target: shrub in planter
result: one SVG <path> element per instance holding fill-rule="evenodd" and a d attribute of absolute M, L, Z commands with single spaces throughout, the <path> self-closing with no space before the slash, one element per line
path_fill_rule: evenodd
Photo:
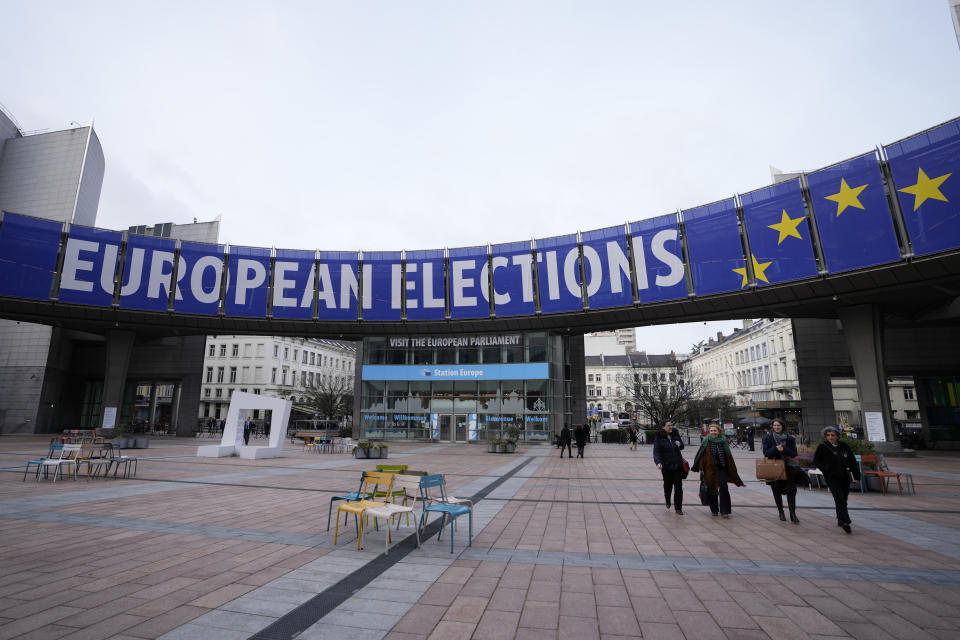
<path fill-rule="evenodd" d="M 498 441 L 496 447 L 497 445 L 497 453 L 506 453 L 506 442 L 500 441 Z"/>
<path fill-rule="evenodd" d="M 516 447 L 516 443 L 517 442 L 508 440 L 506 443 L 506 451 L 507 453 L 511 453 L 515 452 Z"/>
<path fill-rule="evenodd" d="M 355 446 L 353 450 L 353 454 L 355 458 L 366 458 L 370 457 L 369 453 L 371 448 L 371 443 L 367 441 L 361 441 Z"/>
<path fill-rule="evenodd" d="M 840 440 L 845 442 L 850 448 L 854 455 L 875 455 L 876 451 L 874 443 L 870 441 L 861 439 L 851 439 L 844 437 Z"/>
<path fill-rule="evenodd" d="M 377 445 L 378 455 L 382 459 L 388 458 L 389 451 L 389 447 L 386 443 L 381 443 Z"/>
<path fill-rule="evenodd" d="M 623 443 L 627 441 L 628 437 L 626 429 L 616 428 L 611 429 L 605 429 L 601 431 L 601 442 L 606 443 Z"/>
<path fill-rule="evenodd" d="M 510 425 L 504 429 L 504 440 L 508 442 L 516 443 L 519 438 L 519 429 L 514 425 Z"/>

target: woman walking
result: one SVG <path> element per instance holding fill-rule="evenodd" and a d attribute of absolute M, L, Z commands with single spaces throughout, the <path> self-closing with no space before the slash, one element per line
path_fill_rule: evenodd
<path fill-rule="evenodd" d="M 851 522 L 847 507 L 847 501 L 852 480 L 860 481 L 860 472 L 854 454 L 848 445 L 840 440 L 840 434 L 836 427 L 828 426 L 823 430 L 824 440 L 815 451 L 814 464 L 821 471 L 834 499 L 838 524 L 847 534 L 851 534 Z"/>
<path fill-rule="evenodd" d="M 794 437 L 784 432 L 784 425 L 778 418 L 771 423 L 771 431 L 764 435 L 762 442 L 762 449 L 765 459 L 784 460 L 786 479 L 766 482 L 772 487 L 773 495 L 781 521 L 786 521 L 782 497 L 786 494 L 789 509 L 790 521 L 795 524 L 799 524 L 799 520 L 796 515 L 796 475 L 799 469 L 796 459 L 798 454 Z"/>
<path fill-rule="evenodd" d="M 731 482 L 740 487 L 745 486 L 737 472 L 736 465 L 727 442 L 718 423 L 712 421 L 708 428 L 708 434 L 703 440 L 694 461 L 692 470 L 702 472 L 702 478 L 707 487 L 709 505 L 712 515 L 728 518 L 732 510 L 731 500 L 727 484 Z"/>
<path fill-rule="evenodd" d="M 628 425 L 627 429 L 628 433 L 628 437 L 630 442 L 630 450 L 637 450 L 638 435 L 638 429 L 633 425 Z"/>
<path fill-rule="evenodd" d="M 680 452 L 684 446 L 680 435 L 673 430 L 673 425 L 671 421 L 666 421 L 662 429 L 657 430 L 653 445 L 653 455 L 655 463 L 662 473 L 664 493 L 667 511 L 671 509 L 671 492 L 673 496 L 673 506 L 677 515 L 683 515 L 682 507 L 683 493 L 682 489 L 683 469 L 683 459 Z"/>

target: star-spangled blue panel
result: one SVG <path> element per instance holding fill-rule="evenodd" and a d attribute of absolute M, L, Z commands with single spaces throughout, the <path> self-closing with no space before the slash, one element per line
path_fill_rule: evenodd
<path fill-rule="evenodd" d="M 740 238 L 734 198 L 728 199 L 688 210 L 682 212 L 693 280 L 696 296 L 737 290 L 741 288 L 741 276 L 732 270 L 744 268 L 743 250 Z"/>
<path fill-rule="evenodd" d="M 874 151 L 863 155 L 809 174 L 807 180 L 826 267 L 831 274 L 895 261 L 901 258 L 876 156 Z"/>
<path fill-rule="evenodd" d="M 754 274 L 757 285 L 761 286 L 817 276 L 817 268 L 799 178 L 775 184 L 740 196 L 750 251 L 753 255 Z"/>
<path fill-rule="evenodd" d="M 915 255 L 925 255 L 960 247 L 960 120 L 955 120 L 912 137 L 885 147 L 903 217 Z"/>
<path fill-rule="evenodd" d="M 56 267 L 63 225 L 58 222 L 33 218 L 10 213 L 5 213 L 0 233 L 0 295 L 41 300 L 49 299 Z"/>

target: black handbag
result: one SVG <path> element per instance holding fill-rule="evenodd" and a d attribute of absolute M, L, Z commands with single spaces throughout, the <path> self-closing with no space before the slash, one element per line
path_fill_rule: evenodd
<path fill-rule="evenodd" d="M 700 484 L 699 493 L 700 501 L 703 506 L 709 506 L 709 490 L 705 481 L 702 472 L 700 478 Z"/>

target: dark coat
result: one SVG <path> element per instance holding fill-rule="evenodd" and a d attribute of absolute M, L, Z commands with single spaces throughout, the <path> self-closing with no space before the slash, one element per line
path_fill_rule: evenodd
<path fill-rule="evenodd" d="M 814 465 L 823 473 L 825 480 L 840 484 L 846 481 L 848 469 L 852 474 L 855 480 L 860 481 L 860 471 L 853 452 L 845 442 L 839 441 L 837 453 L 834 452 L 832 446 L 825 442 L 821 443 L 816 450 L 814 457 Z"/>
<path fill-rule="evenodd" d="M 702 472 L 710 495 L 719 495 L 719 465 L 714 458 L 706 441 L 704 441 L 697 453 L 691 470 L 695 472 Z M 728 484 L 731 482 L 740 487 L 745 486 L 738 474 L 735 462 L 728 446 L 725 446 L 727 477 Z"/>
<path fill-rule="evenodd" d="M 577 448 L 581 448 L 585 446 L 587 439 L 587 432 L 585 428 L 581 427 L 574 430 L 574 436 Z"/>
<path fill-rule="evenodd" d="M 668 435 L 662 428 L 656 432 L 655 439 L 653 445 L 653 457 L 656 464 L 661 465 L 663 470 L 672 471 L 680 470 L 682 467 L 682 456 L 680 452 L 684 445 L 679 434 L 675 430 Z M 678 442 L 679 446 L 673 443 Z"/>
<path fill-rule="evenodd" d="M 571 435 L 569 427 L 565 425 L 562 429 L 560 433 L 560 445 L 563 446 L 571 444 Z"/>
<path fill-rule="evenodd" d="M 763 455 L 769 459 L 783 459 L 787 457 L 792 458 L 798 457 L 795 438 L 787 434 L 781 434 L 785 440 L 783 444 L 784 448 L 783 452 L 777 451 L 777 443 L 773 433 L 769 432 L 762 437 L 762 447 Z"/>

